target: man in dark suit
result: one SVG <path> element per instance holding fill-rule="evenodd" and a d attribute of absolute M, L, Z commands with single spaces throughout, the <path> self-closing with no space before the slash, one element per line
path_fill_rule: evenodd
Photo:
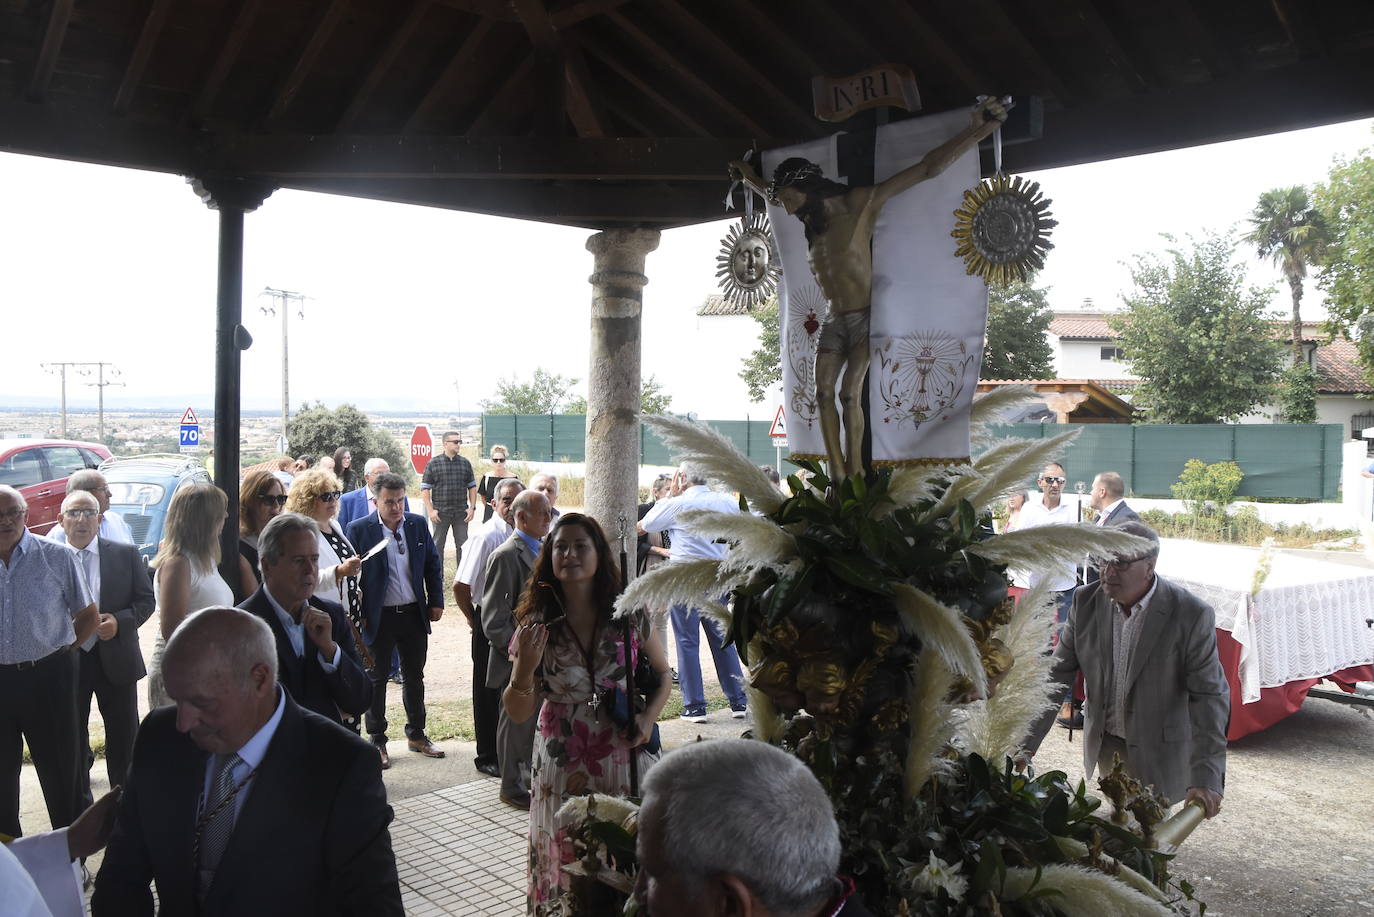
<path fill-rule="evenodd" d="M 486 672 L 486 683 L 489 688 L 503 689 L 510 680 L 512 669 L 508 648 L 516 628 L 514 613 L 540 550 L 540 540 L 548 533 L 551 522 L 551 506 L 544 494 L 536 490 L 526 490 L 517 495 L 512 504 L 515 529 L 507 540 L 493 551 L 488 561 L 480 606 L 481 626 L 491 646 Z M 538 717 L 531 717 L 522 723 L 513 721 L 502 706 L 497 717 L 497 750 L 501 775 L 500 800 L 515 807 L 529 809 L 530 797 L 521 766 L 530 764 Z"/>
<path fill-rule="evenodd" d="M 269 520 L 259 535 L 258 547 L 264 585 L 238 606 L 262 618 L 273 631 L 278 653 L 278 679 L 294 701 L 303 707 L 342 725 L 344 713 L 355 720 L 369 707 L 373 688 L 358 658 L 351 631 L 341 605 L 311 595 L 318 584 L 319 551 L 318 530 L 315 521 L 298 513 L 283 513 Z"/>
<path fill-rule="evenodd" d="M 1147 540 L 1153 547 L 1129 559 L 1103 563 L 1101 582 L 1076 593 L 1070 616 L 1054 654 L 1051 677 L 1067 685 L 1081 666 L 1087 687 L 1083 749 L 1084 776 L 1111 769 L 1115 755 L 1121 755 L 1125 769 L 1173 803 L 1197 799 L 1210 819 L 1219 811 L 1225 780 L 1226 734 L 1230 708 L 1228 685 L 1218 658 L 1213 609 L 1186 590 L 1155 575 L 1159 537 L 1140 522 L 1126 522 L 1119 529 Z M 1037 750 L 1055 715 L 1052 709 L 1035 726 L 1025 748 L 1029 756 Z"/>
<path fill-rule="evenodd" d="M 1096 526 L 1119 526 L 1131 521 L 1140 522 L 1140 516 L 1124 502 L 1125 484 L 1121 475 L 1115 472 L 1109 471 L 1100 473 L 1094 478 L 1090 495 L 1090 506 L 1097 511 Z M 1090 562 L 1085 566 L 1085 585 L 1092 585 L 1099 580 L 1099 572 L 1095 564 Z"/>
<path fill-rule="evenodd" d="M 123 785 L 130 763 L 139 722 L 136 683 L 147 674 L 138 639 L 138 629 L 154 610 L 155 600 L 150 578 L 141 556 L 134 546 L 98 537 L 101 515 L 95 495 L 75 490 L 65 498 L 60 523 L 68 545 L 76 553 L 92 595 L 97 599 L 98 623 L 95 634 L 82 643 L 78 655 L 77 707 L 79 735 L 78 810 L 93 804 L 89 772 L 93 762 L 89 744 L 88 725 L 92 696 L 96 699 L 105 728 L 107 773 L 111 787 Z"/>
<path fill-rule="evenodd" d="M 341 528 L 346 534 L 352 521 L 363 518 L 375 511 L 375 478 L 379 475 L 390 471 L 389 464 L 384 458 L 374 457 L 366 461 L 364 468 L 364 487 L 343 494 L 339 499 L 339 508 L 338 521 Z M 407 500 L 404 510 L 409 513 L 410 508 Z"/>
<path fill-rule="evenodd" d="M 248 914 L 336 915 L 402 915 L 403 910 L 388 826 L 392 818 L 376 757 L 365 741 L 293 702 L 276 681 L 277 649 L 270 629 L 258 618 L 239 609 L 210 608 L 188 616 L 167 644 L 162 669 L 175 707 L 154 710 L 141 725 L 127 789 L 95 886 L 92 913 L 105 917 L 154 914 L 150 882 L 156 884 L 160 913 L 231 917 Z"/>
<path fill-rule="evenodd" d="M 387 680 L 386 659 L 398 648 L 403 676 L 402 695 L 407 718 L 405 729 L 409 750 L 437 759 L 446 756 L 425 734 L 424 673 L 431 622 L 437 622 L 443 615 L 442 563 L 423 516 L 405 512 L 405 480 L 389 471 L 375 477 L 377 512 L 351 523 L 346 535 L 363 554 L 382 541 L 386 547 L 363 563 L 360 581 L 365 622 L 364 639 L 378 663 L 370 671 L 373 695 L 365 720 L 367 732 L 378 749 L 383 769 L 390 766 L 385 711 Z"/>

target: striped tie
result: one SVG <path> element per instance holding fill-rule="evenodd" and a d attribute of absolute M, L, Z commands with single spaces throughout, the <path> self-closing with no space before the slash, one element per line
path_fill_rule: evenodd
<path fill-rule="evenodd" d="M 234 772 L 237 766 L 245 762 L 236 754 L 215 756 L 215 769 L 203 816 L 206 820 L 200 832 L 198 850 L 200 879 L 199 890 L 202 903 L 209 890 L 218 864 L 227 846 L 235 821 L 235 806 L 232 798 L 235 794 Z"/>

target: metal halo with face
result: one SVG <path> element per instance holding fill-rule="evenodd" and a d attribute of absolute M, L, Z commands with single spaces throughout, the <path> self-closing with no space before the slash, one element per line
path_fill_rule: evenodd
<path fill-rule="evenodd" d="M 737 223 L 733 223 L 722 243 L 718 263 L 717 277 L 725 299 L 732 304 L 748 309 L 764 301 L 775 292 L 781 272 L 780 262 L 775 249 L 767 216 L 763 211 L 756 211 L 751 218 L 742 217 Z"/>
<path fill-rule="evenodd" d="M 989 283 L 1003 284 L 1014 281 L 1023 281 L 1043 266 L 1046 253 L 1053 245 L 1048 239 L 1050 231 L 1057 224 L 1048 211 L 1051 202 L 1041 194 L 1039 184 L 999 173 L 964 193 L 963 205 L 953 213 L 958 219 L 951 235 L 960 242 L 954 254 L 964 260 L 967 274 L 979 274 Z"/>

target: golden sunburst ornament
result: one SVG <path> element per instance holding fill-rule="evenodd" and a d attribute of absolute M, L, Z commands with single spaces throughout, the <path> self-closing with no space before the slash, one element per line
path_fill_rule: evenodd
<path fill-rule="evenodd" d="M 1046 253 L 1053 245 L 1048 239 L 1050 231 L 1057 223 L 1049 213 L 1050 200 L 1043 196 L 1037 183 L 999 173 L 965 192 L 962 206 L 953 212 L 958 221 L 951 234 L 959 243 L 955 255 L 964 259 L 967 274 L 980 274 L 988 283 L 1003 284 L 1013 281 L 1023 281 L 1043 266 Z"/>
<path fill-rule="evenodd" d="M 761 210 L 745 216 L 731 226 L 722 244 L 717 260 L 718 264 L 717 277 L 726 301 L 746 309 L 763 302 L 775 292 L 781 272 L 781 263 L 773 242 L 770 225 L 766 213 Z"/>

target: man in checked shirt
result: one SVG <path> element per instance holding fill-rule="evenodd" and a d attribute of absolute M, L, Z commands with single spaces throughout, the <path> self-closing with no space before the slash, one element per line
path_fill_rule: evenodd
<path fill-rule="evenodd" d="M 461 561 L 462 547 L 468 536 L 468 523 L 472 520 L 477 501 L 477 482 L 470 462 L 459 454 L 461 439 L 459 432 L 449 431 L 442 436 L 443 453 L 432 458 L 426 465 L 421 484 L 423 497 L 428 517 L 433 526 L 433 537 L 441 563 L 444 556 L 449 530 L 453 533 L 457 560 Z"/>

